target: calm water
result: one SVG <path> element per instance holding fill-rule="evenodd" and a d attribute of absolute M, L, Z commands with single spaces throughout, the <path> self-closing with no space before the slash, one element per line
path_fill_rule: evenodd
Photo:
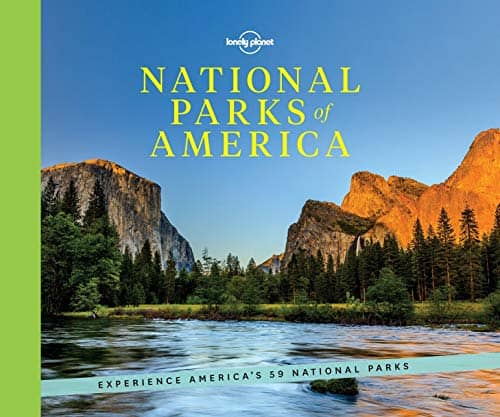
<path fill-rule="evenodd" d="M 258 322 L 151 321 L 116 320 L 73 320 L 54 323 L 44 323 L 42 331 L 42 378 L 82 377 L 99 375 L 141 373 L 227 366 L 293 364 L 350 358 L 383 358 L 500 351 L 499 334 L 416 327 L 348 326 L 313 324 Z M 359 378 L 360 394 L 353 398 L 337 395 L 323 395 L 311 392 L 307 383 L 180 389 L 168 391 L 99 395 L 55 397 L 42 400 L 42 416 L 143 416 L 150 417 L 183 416 L 195 417 L 214 416 L 364 416 L 500 416 L 500 374 L 493 370 L 447 374 L 430 374 L 422 376 Z M 435 394 L 447 395 L 449 400 L 434 399 Z"/>

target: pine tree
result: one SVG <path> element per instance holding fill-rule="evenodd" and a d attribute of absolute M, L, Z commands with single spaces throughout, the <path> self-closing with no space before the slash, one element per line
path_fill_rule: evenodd
<path fill-rule="evenodd" d="M 175 281 L 177 273 L 175 260 L 173 258 L 172 253 L 169 254 L 169 259 L 167 260 L 167 264 L 165 272 L 165 285 L 166 295 L 165 300 L 166 304 L 174 303 L 175 291 Z"/>
<path fill-rule="evenodd" d="M 221 304 L 223 300 L 223 295 L 225 291 L 226 281 L 223 276 L 221 272 L 220 262 L 214 259 L 212 262 L 209 275 L 202 281 L 202 285 L 199 287 L 201 297 L 209 306 L 209 308 Z"/>
<path fill-rule="evenodd" d="M 97 279 L 98 286 L 98 290 L 101 295 L 100 302 L 105 305 L 110 306 L 116 305 L 119 301 L 120 279 L 120 271 L 122 256 L 119 250 L 119 241 L 117 235 L 106 236 L 101 233 L 91 233 L 86 230 L 79 242 L 78 253 L 73 271 L 71 277 L 72 282 L 77 286 L 81 284 L 85 288 L 92 279 Z"/>
<path fill-rule="evenodd" d="M 335 287 L 335 266 L 334 262 L 333 257 L 330 253 L 327 260 L 326 272 L 327 280 L 326 279 L 327 284 L 327 288 L 326 301 L 330 303 L 334 301 Z"/>
<path fill-rule="evenodd" d="M 127 245 L 123 254 L 120 272 L 120 305 L 128 305 L 133 304 L 134 299 L 132 301 L 131 295 L 134 285 L 134 272 L 133 259 L 129 249 Z"/>
<path fill-rule="evenodd" d="M 306 268 L 306 277 L 309 283 L 308 293 L 308 297 L 312 300 L 319 302 L 320 294 L 323 290 L 323 281 L 324 261 L 323 256 L 320 250 L 318 250 L 316 256 L 310 255 L 307 257 Z"/>
<path fill-rule="evenodd" d="M 345 271 L 344 264 L 339 263 L 337 258 L 337 267 L 335 273 L 335 280 L 333 298 L 333 302 L 340 303 L 345 301 L 345 284 L 344 286 L 345 278 Z"/>
<path fill-rule="evenodd" d="M 485 261 L 488 283 L 488 288 L 490 292 L 497 290 L 500 283 L 500 212 L 500 203 L 496 206 L 493 229 L 492 230 L 488 240 L 488 244 L 486 248 L 487 253 L 487 257 Z"/>
<path fill-rule="evenodd" d="M 184 267 L 179 273 L 177 278 L 175 281 L 175 297 L 176 302 L 181 303 L 185 303 L 189 295 L 193 293 L 194 290 L 192 277 L 188 274 Z"/>
<path fill-rule="evenodd" d="M 470 300 L 475 301 L 476 296 L 479 292 L 481 268 L 480 257 L 479 234 L 478 226 L 474 212 L 468 205 L 461 214 L 460 229 L 460 236 L 461 250 L 464 256 L 460 257 L 461 261 L 461 269 L 466 277 L 468 278 Z"/>
<path fill-rule="evenodd" d="M 356 249 L 353 244 L 348 251 L 346 257 L 344 264 L 342 265 L 340 277 L 339 288 L 339 294 L 341 302 L 345 302 L 347 291 L 353 296 L 360 299 L 359 273 L 358 272 L 358 259 L 356 255 Z"/>
<path fill-rule="evenodd" d="M 265 275 L 263 280 L 262 287 L 262 296 L 263 302 L 268 303 L 278 303 L 281 297 L 280 293 L 280 289 L 281 281 L 282 274 L 278 272 L 273 273 L 271 269 L 268 274 Z"/>
<path fill-rule="evenodd" d="M 371 268 L 372 272 L 376 275 L 373 278 L 374 282 L 378 277 L 379 275 L 379 271 L 384 267 L 384 256 L 383 249 L 380 243 L 378 241 L 374 243 L 373 244 L 371 248 Z"/>
<path fill-rule="evenodd" d="M 286 273 L 287 281 L 287 286 L 286 290 L 287 290 L 286 298 L 290 299 L 294 304 L 296 303 L 297 293 L 299 284 L 300 276 L 301 278 L 300 271 L 298 255 L 295 253 L 293 253 L 290 261 L 287 267 Z"/>
<path fill-rule="evenodd" d="M 146 239 L 141 250 L 137 255 L 134 262 L 134 269 L 135 281 L 141 284 L 143 291 L 146 303 L 150 303 L 152 300 L 151 294 L 155 292 L 152 288 L 153 263 L 151 246 L 149 241 L 150 240 Z"/>
<path fill-rule="evenodd" d="M 366 294 L 367 288 L 375 283 L 384 264 L 383 249 L 379 242 L 372 243 L 370 240 L 367 244 L 365 241 L 365 247 L 362 253 L 365 258 L 363 261 L 360 257 L 359 267 L 360 281 L 362 277 L 364 284 L 364 288 L 361 295 L 363 301 L 366 301 Z"/>
<path fill-rule="evenodd" d="M 412 250 L 405 250 L 402 248 L 400 248 L 397 262 L 395 271 L 396 275 L 400 276 L 408 291 L 412 290 L 416 287 L 416 283 L 414 277 L 412 267 Z M 422 283 L 424 292 L 423 297 L 426 298 L 425 282 Z"/>
<path fill-rule="evenodd" d="M 316 257 L 312 257 L 311 263 L 312 289 L 311 297 L 312 299 L 322 303 L 326 302 L 327 298 L 328 288 L 327 275 L 325 274 L 324 263 L 324 259 L 321 250 L 318 249 Z"/>
<path fill-rule="evenodd" d="M 229 277 L 234 277 L 232 276 L 240 275 L 242 272 L 239 259 L 238 256 L 235 256 L 230 253 L 227 255 L 226 262 L 226 275 Z"/>
<path fill-rule="evenodd" d="M 210 270 L 212 265 L 215 260 L 210 255 L 209 257 L 208 248 L 205 247 L 202 252 L 202 262 L 203 270 L 202 270 L 204 275 L 208 275 L 210 274 Z"/>
<path fill-rule="evenodd" d="M 360 287 L 360 297 L 363 302 L 366 300 L 366 292 L 368 287 L 371 280 L 371 273 L 370 262 L 371 248 L 368 244 L 358 255 L 358 271 Z"/>
<path fill-rule="evenodd" d="M 195 288 L 199 286 L 203 277 L 203 266 L 200 260 L 196 260 L 196 261 L 193 265 L 191 272 L 191 276 L 193 281 L 193 284 Z"/>
<path fill-rule="evenodd" d="M 122 259 L 119 246 L 119 237 L 116 229 L 109 219 L 105 194 L 99 180 L 96 180 L 89 200 L 89 204 L 83 220 L 83 234 L 78 264 L 73 274 L 72 279 L 85 287 L 92 278 L 97 278 L 99 292 L 101 296 L 101 303 L 110 306 L 116 305 L 119 301 L 120 291 L 120 267 Z M 76 190 L 73 185 L 67 194 L 67 209 L 74 216 L 78 217 L 77 212 L 79 212 Z"/>
<path fill-rule="evenodd" d="M 436 261 L 439 250 L 439 241 L 433 229 L 432 225 L 429 225 L 427 235 L 425 249 L 426 247 L 426 265 L 427 275 L 430 280 L 430 288 L 434 291 L 438 287 L 437 278 L 438 275 L 437 270 L 437 265 Z"/>
<path fill-rule="evenodd" d="M 492 260 L 491 241 L 491 235 L 484 233 L 481 240 L 481 264 L 485 282 L 485 287 L 484 292 L 486 296 L 488 294 L 496 289 L 496 285 L 492 286 L 495 279 L 492 274 L 491 267 Z"/>
<path fill-rule="evenodd" d="M 451 302 L 452 296 L 452 282 L 454 278 L 454 272 L 452 268 L 453 267 L 452 263 L 455 246 L 455 237 L 453 228 L 446 210 L 442 208 L 438 219 L 437 236 L 439 243 L 439 247 L 437 257 L 437 262 L 443 272 L 446 283 L 448 295 L 448 301 Z"/>
<path fill-rule="evenodd" d="M 162 268 L 161 257 L 160 252 L 156 251 L 153 257 L 152 263 L 151 278 L 151 286 L 150 290 L 152 294 L 151 294 L 150 298 L 152 303 L 156 304 L 161 302 L 163 293 L 162 289 L 163 279 L 163 273 Z"/>
<path fill-rule="evenodd" d="M 495 213 L 493 231 L 496 232 L 500 232 L 500 203 L 499 203 L 496 208 Z"/>
<path fill-rule="evenodd" d="M 246 268 L 247 273 L 251 273 L 257 266 L 255 261 L 253 257 L 248 261 L 247 270 Z"/>
<path fill-rule="evenodd" d="M 426 242 L 422 226 L 419 219 L 417 217 L 413 229 L 413 237 L 410 243 L 410 248 L 412 252 L 412 267 L 417 287 L 418 300 L 423 302 L 426 298 L 426 284 L 427 280 L 426 273 Z"/>
<path fill-rule="evenodd" d="M 105 193 L 100 181 L 96 178 L 91 196 L 89 200 L 89 204 L 83 220 L 83 224 L 86 229 L 88 229 L 97 223 L 97 222 L 107 218 L 107 203 Z M 100 225 L 100 228 L 104 226 L 105 227 L 107 225 Z"/>
<path fill-rule="evenodd" d="M 399 255 L 399 247 L 396 238 L 392 235 L 387 235 L 384 239 L 383 248 L 384 262 L 384 266 L 388 267 L 394 271 L 395 271 Z"/>
<path fill-rule="evenodd" d="M 45 187 L 42 192 L 41 197 L 41 215 L 42 219 L 50 215 L 55 215 L 58 210 L 58 206 L 57 185 L 54 181 L 52 176 L 50 176 Z"/>
<path fill-rule="evenodd" d="M 145 295 L 143 287 L 140 282 L 138 282 L 133 285 L 130 295 L 129 294 L 130 300 L 130 304 L 134 306 L 137 306 L 145 303 Z"/>
<path fill-rule="evenodd" d="M 212 277 L 221 275 L 221 270 L 220 261 L 218 260 L 214 260 L 212 263 L 210 270 L 210 274 Z"/>
<path fill-rule="evenodd" d="M 79 243 L 81 238 L 80 231 L 69 216 L 63 213 L 59 213 L 53 216 L 49 215 L 42 221 L 41 236 L 41 303 L 42 313 L 49 315 L 57 314 L 63 311 L 68 311 L 70 305 L 69 302 L 72 296 L 72 292 L 74 288 L 70 279 L 79 249 Z"/>
<path fill-rule="evenodd" d="M 75 222 L 79 221 L 81 216 L 80 213 L 80 203 L 77 190 L 73 179 L 72 178 L 66 190 L 63 195 L 61 203 L 61 209 L 64 213 L 68 214 L 72 217 Z"/>

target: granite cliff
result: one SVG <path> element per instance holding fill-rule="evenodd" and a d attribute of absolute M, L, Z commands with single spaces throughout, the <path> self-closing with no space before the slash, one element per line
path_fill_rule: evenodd
<path fill-rule="evenodd" d="M 79 195 L 82 214 L 86 211 L 95 181 L 99 178 L 108 199 L 108 211 L 111 220 L 116 227 L 120 238 L 120 247 L 123 252 L 127 246 L 134 256 L 142 247 L 145 241 L 149 239 L 153 251 L 159 251 L 164 266 L 171 252 L 178 268 L 190 269 L 194 262 L 193 252 L 188 242 L 169 221 L 161 209 L 161 189 L 159 185 L 139 176 L 112 162 L 99 159 L 95 159 L 77 163 L 60 164 L 42 169 L 41 180 L 43 189 L 51 176 L 58 186 L 57 190 L 61 196 L 73 178 Z"/>
<path fill-rule="evenodd" d="M 343 261 L 349 248 L 353 243 L 356 237 L 368 231 L 373 225 L 373 221 L 369 219 L 344 211 L 336 204 L 329 202 L 321 202 L 312 200 L 308 200 L 303 207 L 298 221 L 289 227 L 285 252 L 283 258 L 282 265 L 287 265 L 293 254 L 301 250 L 314 255 L 320 250 L 325 256 L 332 255 L 335 260 Z"/>
<path fill-rule="evenodd" d="M 349 192 L 344 198 L 341 206 L 342 210 L 373 220 L 374 224 L 372 228 L 364 234 L 365 238 L 383 242 L 384 237 L 391 232 L 401 243 L 406 244 L 406 240 L 402 242 L 401 236 L 411 236 L 414 221 L 407 221 L 414 215 L 420 197 L 427 190 L 428 186 L 412 179 L 394 176 L 390 176 L 386 181 L 382 176 L 366 172 L 361 172 L 353 175 Z"/>
<path fill-rule="evenodd" d="M 475 212 L 480 234 L 489 232 L 492 227 L 495 208 L 500 201 L 500 129 L 489 129 L 478 134 L 474 140 L 462 162 L 450 177 L 442 183 L 428 186 L 412 179 L 393 176 L 386 179 L 379 175 L 368 172 L 359 172 L 353 175 L 349 192 L 344 198 L 340 207 L 333 203 L 306 201 L 298 222 L 293 224 L 289 228 L 284 259 L 282 265 L 286 265 L 295 251 L 302 249 L 313 255 L 321 248 L 324 256 L 332 255 L 342 262 L 349 248 L 357 238 L 383 242 L 384 237 L 393 234 L 404 248 L 410 243 L 414 221 L 419 218 L 426 232 L 429 225 L 435 226 L 440 211 L 443 206 L 450 216 L 454 230 L 458 235 L 460 216 L 467 203 Z"/>
<path fill-rule="evenodd" d="M 425 229 L 430 224 L 435 224 L 440 208 L 444 207 L 450 216 L 454 230 L 458 233 L 460 215 L 466 203 L 474 210 L 479 227 L 480 236 L 484 233 L 489 233 L 493 226 L 495 208 L 500 202 L 500 129 L 490 129 L 477 135 L 460 165 L 448 179 L 442 183 L 431 186 L 419 198 L 416 210 L 408 219 L 411 223 L 418 217 Z M 411 238 L 411 234 L 405 233 L 396 234 L 405 246 Z"/>

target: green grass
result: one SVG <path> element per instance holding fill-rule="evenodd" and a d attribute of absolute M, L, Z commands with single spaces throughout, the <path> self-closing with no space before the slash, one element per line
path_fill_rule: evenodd
<path fill-rule="evenodd" d="M 200 304 L 141 304 L 137 306 L 105 307 L 99 307 L 97 310 L 99 316 L 108 316 L 113 315 L 117 312 L 122 312 L 126 315 L 143 312 L 147 310 L 162 312 L 160 311 L 170 311 L 182 313 L 188 313 L 186 312 L 196 313 L 206 307 L 206 305 Z M 256 307 L 263 313 L 279 312 L 284 308 L 292 308 L 298 306 L 294 304 L 261 304 Z M 90 317 L 91 311 L 85 311 L 83 312 L 64 312 L 62 316 L 78 318 Z M 345 309 L 348 304 L 329 304 L 330 306 L 341 309 Z M 222 305 L 223 309 L 226 305 Z M 227 305 L 229 307 L 233 305 Z"/>
<path fill-rule="evenodd" d="M 429 324 L 476 324 L 485 323 L 487 320 L 485 314 L 485 302 L 456 301 L 449 304 L 444 302 L 442 308 L 437 309 L 429 302 L 419 303 L 415 303 L 415 316 L 414 320 L 418 323 Z"/>
<path fill-rule="evenodd" d="M 138 306 L 111 307 L 98 307 L 97 312 L 99 317 L 120 318 L 151 318 L 176 319 L 229 320 L 264 320 L 306 322 L 320 322 L 350 324 L 387 324 L 378 320 L 364 310 L 361 303 L 356 306 L 346 304 L 324 304 L 320 305 L 310 304 L 305 305 L 283 304 L 263 304 L 255 306 L 248 306 L 241 304 L 223 305 L 210 307 L 199 304 L 163 304 L 157 305 L 143 304 Z M 485 304 L 481 302 L 456 301 L 450 304 L 445 303 L 438 309 L 429 302 L 415 303 L 415 313 L 413 317 L 407 324 L 430 325 L 458 324 L 465 328 L 484 330 L 475 325 L 486 323 L 485 310 Z M 90 317 L 90 312 L 67 312 L 62 316 L 74 318 L 86 318 Z"/>

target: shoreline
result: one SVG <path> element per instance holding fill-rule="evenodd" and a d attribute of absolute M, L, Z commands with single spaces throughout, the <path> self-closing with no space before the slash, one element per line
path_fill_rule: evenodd
<path fill-rule="evenodd" d="M 91 311 L 79 312 L 66 312 L 54 318 L 103 319 L 153 319 L 176 320 L 229 321 L 267 321 L 301 323 L 326 323 L 344 325 L 370 325 L 444 327 L 483 332 L 490 331 L 499 331 L 493 326 L 489 325 L 483 311 L 485 306 L 481 303 L 455 302 L 449 306 L 449 310 L 438 316 L 432 310 L 429 305 L 417 303 L 412 317 L 405 321 L 389 320 L 380 317 L 362 305 L 330 304 L 317 305 L 313 304 L 302 305 L 280 304 L 257 305 L 231 304 L 213 306 L 180 304 L 172 305 L 144 305 L 133 307 L 101 307 L 96 309 L 97 317 L 93 317 Z"/>

